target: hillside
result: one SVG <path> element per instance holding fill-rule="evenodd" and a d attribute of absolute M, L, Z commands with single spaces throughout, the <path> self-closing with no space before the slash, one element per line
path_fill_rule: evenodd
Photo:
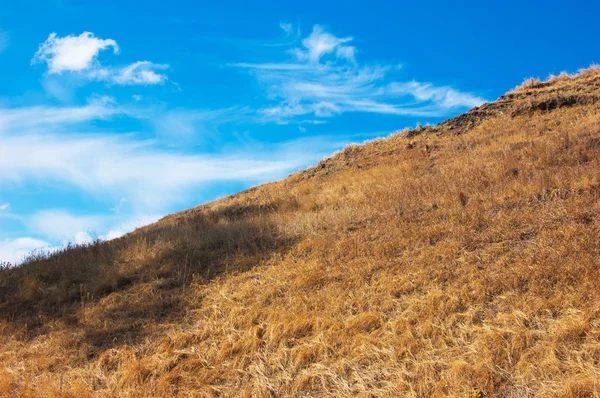
<path fill-rule="evenodd" d="M 600 397 L 600 68 L 590 68 L 575 76 L 560 75 L 545 82 L 531 80 L 495 101 L 435 126 L 421 127 L 362 145 L 351 146 L 306 171 L 168 217 L 116 240 L 83 247 L 73 247 L 51 256 L 34 258 L 19 267 L 0 270 L 0 397 L 280 396 L 327 396 Z"/>

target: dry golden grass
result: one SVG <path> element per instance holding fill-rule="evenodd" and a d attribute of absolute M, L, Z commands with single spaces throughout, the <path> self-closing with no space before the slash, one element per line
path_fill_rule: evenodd
<path fill-rule="evenodd" d="M 17 268 L 0 270 L 0 397 L 327 396 L 600 397 L 600 101 L 600 70 L 590 69 L 575 76 L 558 78 L 508 93 L 497 101 L 436 126 L 405 132 L 361 146 L 353 146 L 301 173 L 169 217 L 116 241 L 71 249 L 52 257 L 35 259 Z"/>

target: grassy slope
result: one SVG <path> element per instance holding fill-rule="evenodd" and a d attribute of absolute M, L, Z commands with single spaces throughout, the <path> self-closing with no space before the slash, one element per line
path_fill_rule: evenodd
<path fill-rule="evenodd" d="M 0 273 L 0 396 L 415 396 L 600 396 L 600 163 L 600 70 L 592 69 L 572 78 L 562 76 L 545 83 L 530 82 L 492 103 L 434 127 L 410 131 L 361 146 L 354 146 L 306 171 L 169 217 L 115 241 L 77 248 Z"/>

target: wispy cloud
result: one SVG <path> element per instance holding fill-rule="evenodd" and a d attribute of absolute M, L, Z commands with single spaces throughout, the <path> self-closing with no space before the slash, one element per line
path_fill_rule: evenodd
<path fill-rule="evenodd" d="M 88 76 L 93 79 L 111 82 L 120 85 L 149 85 L 162 84 L 167 80 L 167 76 L 157 71 L 167 70 L 169 66 L 165 64 L 156 64 L 149 61 L 139 61 L 127 66 L 118 68 L 111 68 L 101 67 L 90 71 Z"/>
<path fill-rule="evenodd" d="M 331 137 L 307 137 L 281 143 L 260 144 L 250 142 L 225 152 L 192 154 L 166 149 L 154 140 L 140 140 L 135 134 L 115 134 L 111 131 L 93 134 L 85 133 L 86 122 L 98 119 L 110 119 L 125 114 L 138 118 L 149 118 L 152 113 L 156 120 L 162 120 L 165 130 L 171 125 L 169 121 L 183 119 L 184 127 L 192 133 L 202 127 L 203 123 L 221 119 L 233 111 L 200 111 L 186 110 L 157 112 L 149 109 L 126 109 L 113 101 L 103 100 L 80 107 L 35 107 L 0 109 L 0 186 L 9 188 L 24 183 L 58 187 L 79 192 L 85 196 L 116 204 L 110 211 L 94 214 L 84 213 L 74 214 L 70 209 L 53 209 L 39 210 L 27 215 L 13 215 L 6 211 L 0 211 L 0 218 L 11 218 L 25 227 L 25 238 L 0 240 L 0 261 L 19 262 L 30 250 L 54 248 L 60 242 L 89 243 L 95 238 L 114 239 L 140 226 L 156 221 L 174 205 L 189 203 L 191 194 L 214 183 L 233 182 L 251 184 L 280 178 L 343 147 L 347 140 Z M 0 208 L 7 211 L 10 205 L 6 202 Z"/>
<path fill-rule="evenodd" d="M 213 134 L 220 125 L 232 122 L 239 122 L 251 118 L 252 110 L 246 107 L 235 106 L 221 109 L 192 109 L 184 108 L 161 111 L 146 111 L 138 116 L 149 119 L 154 126 L 157 134 L 160 137 L 177 138 L 178 142 L 186 143 L 188 141 L 196 139 L 200 139 Z"/>
<path fill-rule="evenodd" d="M 0 108 L 0 133 L 7 133 L 22 134 L 29 131 L 38 131 L 51 129 L 56 132 L 74 124 L 107 118 L 113 115 L 126 112 L 123 108 L 117 106 L 111 97 L 100 97 L 90 99 L 86 105 L 82 106 L 35 106 L 15 108 Z"/>
<path fill-rule="evenodd" d="M 73 240 L 77 243 L 84 243 L 80 240 L 77 242 L 77 234 L 86 233 L 92 233 L 104 226 L 104 217 L 99 215 L 74 215 L 65 210 L 45 210 L 32 214 L 26 218 L 26 223 L 30 230 L 39 235 L 42 235 L 51 239 L 60 239 Z"/>
<path fill-rule="evenodd" d="M 413 96 L 417 101 L 424 102 L 429 101 L 437 104 L 444 109 L 450 109 L 458 107 L 473 107 L 482 104 L 482 99 L 471 94 L 458 91 L 450 87 L 446 86 L 437 87 L 430 83 L 424 83 L 413 81 L 404 83 L 393 82 L 389 84 L 386 91 L 392 96 Z"/>
<path fill-rule="evenodd" d="M 98 60 L 99 53 L 104 50 L 112 50 L 113 54 L 118 54 L 120 49 L 116 41 L 112 39 L 100 39 L 90 32 L 84 32 L 78 36 L 70 35 L 61 38 L 55 33 L 51 33 L 47 39 L 40 45 L 31 62 L 32 64 L 41 63 L 46 63 L 48 67 L 48 74 L 78 73 L 90 79 L 104 81 L 119 85 L 145 85 L 162 84 L 167 80 L 167 76 L 159 72 L 168 68 L 168 65 L 153 63 L 149 61 L 140 61 L 121 67 L 105 67 Z"/>
<path fill-rule="evenodd" d="M 167 151 L 153 146 L 151 142 L 140 142 L 127 137 L 60 135 L 28 135 L 17 137 L 3 137 L 3 144 L 0 150 L 0 183 L 25 180 L 46 183 L 51 181 L 67 183 L 89 193 L 131 198 L 139 207 L 152 209 L 183 200 L 188 189 L 212 182 L 240 181 L 253 183 L 280 177 L 306 164 L 306 152 L 315 156 L 324 149 L 329 152 L 336 148 L 324 140 L 312 142 L 301 142 L 294 146 L 273 146 L 255 152 L 251 148 L 234 153 L 189 155 Z"/>
<path fill-rule="evenodd" d="M 154 211 L 168 205 L 184 201 L 191 189 L 200 187 L 213 182 L 237 182 L 254 183 L 282 177 L 288 173 L 324 156 L 343 145 L 339 140 L 322 137 L 299 140 L 287 143 L 244 146 L 221 153 L 202 153 L 190 154 L 166 149 L 151 140 L 141 140 L 133 134 L 115 134 L 109 131 L 102 134 L 82 134 L 80 122 L 131 112 L 132 117 L 148 117 L 149 110 L 139 114 L 114 104 L 106 102 L 79 107 L 40 107 L 0 110 L 0 184 L 5 184 L 26 181 L 44 184 L 59 182 L 91 194 L 116 201 L 125 196 L 133 206 L 146 211 Z M 207 115 L 188 111 L 165 116 L 170 120 L 188 117 L 182 128 L 191 128 L 206 118 L 219 118 L 223 116 L 218 112 Z M 157 120 L 166 118 L 155 114 Z"/>
<path fill-rule="evenodd" d="M 9 203 L 5 203 L 5 204 L 0 205 L 0 211 L 4 211 L 10 209 L 10 205 Z"/>
<path fill-rule="evenodd" d="M 273 101 L 272 105 L 262 109 L 262 115 L 267 120 L 284 123 L 311 115 L 322 120 L 346 112 L 361 112 L 385 114 L 423 116 L 442 116 L 461 108 L 468 108 L 481 104 L 485 100 L 474 94 L 445 86 L 437 86 L 431 83 L 412 81 L 396 81 L 391 75 L 397 74 L 399 69 L 396 65 L 369 65 L 359 63 L 357 59 L 358 49 L 351 45 L 353 37 L 338 37 L 327 31 L 321 25 L 315 25 L 310 35 L 301 40 L 301 46 L 292 45 L 283 52 L 257 63 L 240 62 L 229 65 L 248 71 L 261 82 L 266 91 L 267 98 Z M 286 31 L 294 30 L 287 23 L 281 26 Z"/>

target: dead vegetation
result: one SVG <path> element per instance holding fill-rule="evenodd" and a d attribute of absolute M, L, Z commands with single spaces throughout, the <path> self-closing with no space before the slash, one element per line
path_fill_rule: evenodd
<path fill-rule="evenodd" d="M 600 397 L 600 159 L 600 70 L 591 69 L 574 76 L 530 84 L 449 121 L 348 149 L 304 172 L 169 217 L 118 240 L 70 249 L 47 258 L 35 259 L 17 268 L 0 268 L 0 397 L 160 396 L 337 396 Z"/>

